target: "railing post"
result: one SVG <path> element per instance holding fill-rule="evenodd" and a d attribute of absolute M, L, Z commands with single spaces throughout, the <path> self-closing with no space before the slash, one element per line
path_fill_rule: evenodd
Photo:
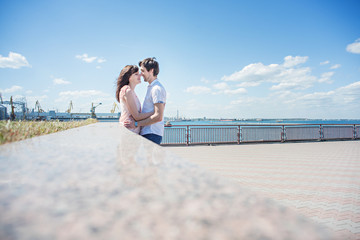
<path fill-rule="evenodd" d="M 323 127 L 320 123 L 319 133 L 320 137 L 320 141 L 322 141 L 324 136 L 323 135 Z"/>
<path fill-rule="evenodd" d="M 354 123 L 353 128 L 353 140 L 355 140 L 357 136 L 356 135 L 356 126 Z"/>
<path fill-rule="evenodd" d="M 187 125 L 186 138 L 186 145 L 189 146 L 189 134 L 190 136 L 189 129 L 189 125 Z"/>
<path fill-rule="evenodd" d="M 285 137 L 286 139 L 285 132 L 285 127 L 286 126 L 282 125 L 281 139 L 281 142 L 285 142 Z"/>
<path fill-rule="evenodd" d="M 237 139 L 237 143 L 240 144 L 240 143 L 241 137 L 240 139 L 241 133 L 241 129 L 239 125 L 238 127 Z"/>

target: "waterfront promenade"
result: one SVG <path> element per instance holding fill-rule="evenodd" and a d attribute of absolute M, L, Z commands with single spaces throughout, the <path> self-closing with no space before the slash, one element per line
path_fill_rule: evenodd
<path fill-rule="evenodd" d="M 329 227 L 335 232 L 337 239 L 360 239 L 360 141 L 330 141 L 325 142 L 278 143 L 268 144 L 252 144 L 205 146 L 171 147 L 166 148 L 190 161 L 199 165 L 204 168 L 237 182 L 239 187 L 246 188 L 266 196 L 310 218 L 319 223 Z"/>

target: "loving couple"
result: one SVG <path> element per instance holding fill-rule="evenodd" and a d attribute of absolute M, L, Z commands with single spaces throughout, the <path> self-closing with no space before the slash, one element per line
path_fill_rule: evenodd
<path fill-rule="evenodd" d="M 130 130 L 158 144 L 161 143 L 164 130 L 164 125 L 163 118 L 166 100 L 166 92 L 164 88 L 157 78 L 159 71 L 159 65 L 155 58 L 147 58 L 139 62 L 139 67 L 135 65 L 126 65 L 121 71 L 117 81 L 116 99 L 120 103 L 121 111 L 121 115 L 119 121 L 120 123 Z M 141 75 L 146 83 L 148 82 L 147 92 L 144 100 L 142 109 L 139 100 L 135 92 L 136 85 L 141 83 Z"/>

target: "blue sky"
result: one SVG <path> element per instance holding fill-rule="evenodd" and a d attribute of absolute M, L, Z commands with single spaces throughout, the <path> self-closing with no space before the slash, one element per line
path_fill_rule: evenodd
<path fill-rule="evenodd" d="M 135 64 L 147 57 L 156 57 L 160 64 L 159 78 L 169 94 L 164 116 L 176 116 L 178 110 L 181 117 L 237 118 L 360 118 L 360 2 L 346 0 L 336 1 L 258 1 L 151 1 L 67 1 L 12 1 L 0 0 L 0 91 L 4 99 L 26 97 L 29 108 L 34 108 L 37 99 L 44 110 L 66 111 L 71 99 L 74 107 L 73 112 L 89 112 L 91 103 L 103 102 L 96 112 L 109 112 L 115 101 L 115 89 L 116 79 L 123 67 L 128 64 Z M 141 101 L 145 95 L 147 82 L 137 86 L 136 91 Z"/>

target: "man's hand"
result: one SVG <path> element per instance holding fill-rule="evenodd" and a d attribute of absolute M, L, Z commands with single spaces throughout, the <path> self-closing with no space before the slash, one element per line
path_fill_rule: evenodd
<path fill-rule="evenodd" d="M 136 127 L 135 124 L 135 122 L 130 120 L 125 120 L 127 121 L 123 121 L 125 122 L 123 123 L 126 128 L 128 128 L 132 129 Z"/>

